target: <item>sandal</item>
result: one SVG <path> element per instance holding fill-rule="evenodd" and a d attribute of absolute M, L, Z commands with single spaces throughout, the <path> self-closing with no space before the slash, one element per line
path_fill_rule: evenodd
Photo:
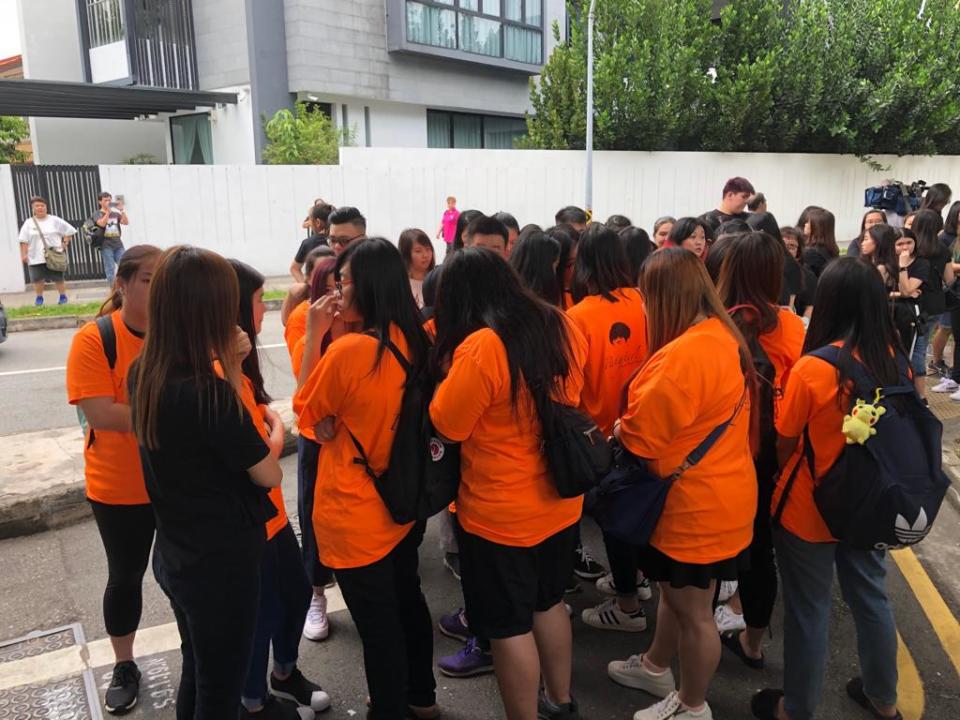
<path fill-rule="evenodd" d="M 765 664 L 765 660 L 762 652 L 760 658 L 754 658 L 747 656 L 740 641 L 740 637 L 743 631 L 720 634 L 720 639 L 723 646 L 738 656 L 745 665 L 751 669 L 760 670 L 764 669 Z"/>
<path fill-rule="evenodd" d="M 759 720 L 778 720 L 777 714 L 780 702 L 784 695 L 783 690 L 766 688 L 760 691 L 751 698 L 751 709 L 753 716 Z"/>
<path fill-rule="evenodd" d="M 849 697 L 856 702 L 862 707 L 870 711 L 874 717 L 880 720 L 903 720 L 902 714 L 898 710 L 894 716 L 887 716 L 880 714 L 874 704 L 866 695 L 863 688 L 862 678 L 857 677 L 850 680 L 846 686 L 846 691 Z"/>

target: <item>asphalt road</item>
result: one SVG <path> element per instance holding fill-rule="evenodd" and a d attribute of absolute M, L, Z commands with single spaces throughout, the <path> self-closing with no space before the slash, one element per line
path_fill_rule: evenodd
<path fill-rule="evenodd" d="M 75 329 L 12 332 L 7 341 L 0 345 L 0 436 L 74 425 L 77 421 L 75 409 L 67 404 L 65 385 L 65 364 Z M 295 387 L 283 338 L 279 312 L 267 312 L 260 338 L 262 368 L 267 389 L 276 398 L 291 397 Z"/>
<path fill-rule="evenodd" d="M 0 717 L 9 694 L 9 674 L 30 661 L 4 662 L 2 642 L 41 630 L 79 622 L 90 645 L 95 681 L 101 685 L 109 674 L 111 659 L 105 642 L 100 610 L 106 567 L 95 526 L 90 520 L 75 526 L 27 537 L 0 541 Z M 889 590 L 894 600 L 900 631 L 908 650 L 901 659 L 901 707 L 907 720 L 923 717 L 941 720 L 960 717 L 960 646 L 953 646 L 953 659 L 943 647 L 960 614 L 960 590 L 955 570 L 960 561 L 960 518 L 951 506 L 945 505 L 934 532 L 915 552 L 922 562 L 920 576 L 903 555 L 890 562 Z M 606 662 L 644 650 L 652 638 L 652 629 L 638 635 L 600 631 L 586 627 L 579 619 L 579 611 L 601 600 L 596 590 L 584 584 L 584 591 L 568 598 L 574 609 L 574 687 L 585 719 L 628 719 L 636 709 L 652 703 L 652 697 L 613 684 L 605 675 Z M 169 607 L 148 571 L 138 659 L 145 676 L 141 703 L 130 718 L 174 719 L 173 699 L 179 675 L 178 641 Z M 321 644 L 302 641 L 300 665 L 306 675 L 324 684 L 335 701 L 326 718 L 363 718 L 366 692 L 359 641 L 346 609 L 332 613 L 332 638 Z M 725 652 L 708 697 L 716 718 L 731 720 L 749 717 L 749 697 L 757 688 L 779 685 L 782 669 L 782 619 L 778 608 L 767 650 L 767 670 L 753 672 Z M 866 719 L 870 716 L 849 701 L 842 690 L 847 680 L 857 673 L 856 647 L 851 618 L 835 591 L 830 657 L 820 719 Z M 493 677 L 455 680 L 438 676 L 439 700 L 446 718 L 486 720 L 503 717 Z M 461 604 L 459 585 L 442 567 L 437 525 L 432 522 L 421 549 L 421 569 L 426 596 L 434 618 Z M 66 690 L 42 679 L 54 673 L 51 662 L 35 665 L 35 697 L 41 697 L 47 708 Z M 295 517 L 295 458 L 284 459 L 286 500 L 291 516 Z M 590 520 L 584 522 L 584 537 L 589 548 L 602 559 L 602 547 L 595 527 Z M 450 654 L 459 649 L 458 643 L 435 633 L 435 655 Z M 656 602 L 645 603 L 652 628 Z M 333 607 L 343 607 L 335 590 L 331 592 Z M 68 715 L 45 712 L 34 717 L 64 717 Z"/>

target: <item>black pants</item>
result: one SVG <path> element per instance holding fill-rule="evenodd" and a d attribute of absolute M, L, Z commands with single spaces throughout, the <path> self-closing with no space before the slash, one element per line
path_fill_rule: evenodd
<path fill-rule="evenodd" d="M 301 533 L 303 564 L 309 580 L 314 587 L 323 587 L 330 583 L 334 577 L 332 571 L 320 562 L 316 543 L 315 532 L 312 520 L 320 444 L 299 435 L 298 443 L 298 520 Z"/>
<path fill-rule="evenodd" d="M 956 382 L 960 382 L 960 339 L 960 311 L 960 307 L 950 311 L 951 329 L 954 340 L 953 359 L 951 373 L 951 378 Z"/>
<path fill-rule="evenodd" d="M 397 720 L 405 716 L 407 705 L 426 707 L 435 704 L 436 681 L 433 672 L 433 627 L 430 613 L 421 589 L 418 567 L 418 548 L 423 538 L 425 522 L 416 523 L 407 536 L 382 560 L 363 567 L 337 570 L 337 578 L 345 601 L 361 638 L 368 689 L 371 701 L 368 717 L 375 720 Z"/>
<path fill-rule="evenodd" d="M 228 558 L 213 556 L 201 567 L 192 568 L 189 572 L 173 574 L 166 571 L 160 551 L 154 553 L 154 572 L 161 587 L 169 597 L 181 639 L 182 669 L 176 704 L 176 720 L 223 720 L 237 717 L 251 657 L 259 607 L 260 567 L 265 539 L 261 534 L 259 544 L 246 538 L 238 538 L 235 552 Z"/>
<path fill-rule="evenodd" d="M 149 559 L 155 531 L 155 520 L 151 504 L 125 505 L 109 505 L 90 500 L 93 514 L 106 554 L 108 569 L 108 578 L 103 597 L 103 612 L 106 630 L 109 636 L 122 637 L 136 631 L 140 622 L 142 610 L 142 583 Z"/>
<path fill-rule="evenodd" d="M 637 547 L 604 533 L 603 538 L 613 580 L 613 584 L 617 593 L 621 595 L 631 595 L 637 592 L 638 551 Z"/>
<path fill-rule="evenodd" d="M 770 511 L 774 486 L 775 462 L 772 469 L 768 462 L 765 470 L 758 462 L 757 470 L 758 486 L 758 505 L 754 523 L 753 539 L 750 548 L 750 569 L 740 573 L 738 587 L 744 620 L 747 626 L 753 628 L 765 628 L 769 626 L 776 600 L 778 589 L 778 581 L 771 530 L 771 518 Z"/>

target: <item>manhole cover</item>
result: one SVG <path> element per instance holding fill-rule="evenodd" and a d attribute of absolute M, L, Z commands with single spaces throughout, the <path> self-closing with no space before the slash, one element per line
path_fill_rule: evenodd
<path fill-rule="evenodd" d="M 25 637 L 0 643 L 0 663 L 8 663 L 77 645 L 77 636 L 73 626 L 32 634 Z"/>
<path fill-rule="evenodd" d="M 85 670 L 51 680 L 12 687 L 0 690 L 0 720 L 29 720 L 33 718 L 42 718 L 46 720 L 103 720 L 91 670 Z M 84 634 L 79 623 L 32 633 L 21 638 L 0 642 L 0 664 L 14 663 L 60 650 L 85 644 Z"/>

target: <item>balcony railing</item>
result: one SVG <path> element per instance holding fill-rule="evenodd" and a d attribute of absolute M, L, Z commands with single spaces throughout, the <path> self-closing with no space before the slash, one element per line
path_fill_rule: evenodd
<path fill-rule="evenodd" d="M 125 36 L 125 29 L 121 3 L 121 0 L 86 0 L 86 13 L 89 32 L 89 47 L 92 49 L 124 40 Z"/>

